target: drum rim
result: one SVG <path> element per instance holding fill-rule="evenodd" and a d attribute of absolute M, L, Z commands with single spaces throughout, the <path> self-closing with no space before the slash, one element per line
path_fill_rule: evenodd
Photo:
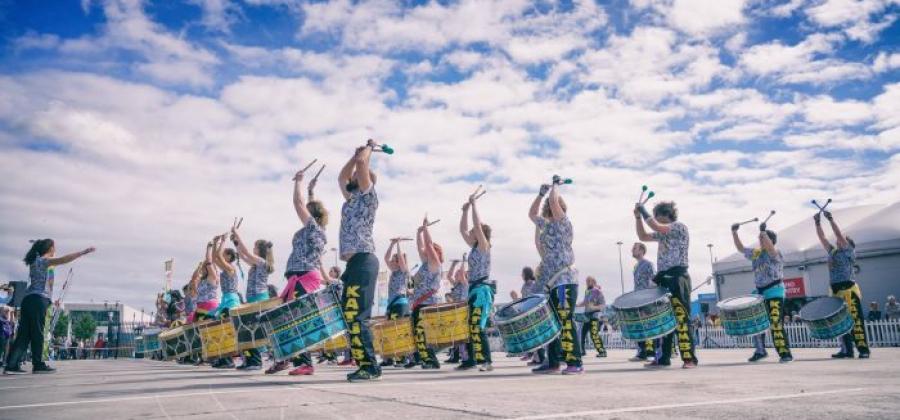
<path fill-rule="evenodd" d="M 720 310 L 738 310 L 747 308 L 754 305 L 758 305 L 760 303 L 764 303 L 764 298 L 760 295 L 749 294 L 747 295 L 740 295 L 727 298 L 717 302 L 716 307 Z M 751 305 L 732 308 L 723 308 L 723 304 L 736 299 L 742 298 L 746 298 L 748 297 L 755 299 Z"/>
<path fill-rule="evenodd" d="M 647 304 L 655 302 L 664 298 L 671 300 L 672 294 L 667 290 L 661 287 L 656 287 L 654 288 L 642 289 L 633 291 L 622 295 L 618 297 L 614 300 L 610 306 L 616 310 L 621 310 L 634 309 L 642 307 L 647 305 Z M 650 302 L 646 302 L 638 306 L 626 306 L 616 305 L 616 302 L 625 297 L 631 294 L 641 292 L 647 290 L 656 290 L 664 292 L 662 295 Z"/>
<path fill-rule="evenodd" d="M 562 331 L 561 329 L 555 333 L 552 338 L 545 343 L 541 344 L 520 352 L 510 352 L 510 354 L 517 355 L 525 354 L 526 353 L 532 352 L 540 348 L 557 339 L 560 335 Z M 505 346 L 506 342 L 504 339 L 504 344 Z"/>
<path fill-rule="evenodd" d="M 804 322 L 812 322 L 824 320 L 829 318 L 839 313 L 842 309 L 849 312 L 849 308 L 845 300 L 838 297 L 832 296 L 825 297 L 820 297 L 820 298 L 808 303 L 802 307 L 799 314 L 801 318 Z M 820 318 L 814 319 L 809 319 L 803 315 L 803 309 L 810 304 L 817 301 L 821 299 L 832 299 L 836 299 L 842 303 L 842 304 L 838 309 L 831 313 Z"/>
<path fill-rule="evenodd" d="M 548 306 L 549 302 L 547 298 L 542 295 L 533 295 L 515 301 L 501 307 L 493 316 L 495 324 L 507 324 L 527 315 L 539 308 Z M 540 299 L 541 304 L 534 307 L 527 311 L 521 313 L 509 318 L 499 318 L 498 315 L 504 309 L 527 299 Z"/>

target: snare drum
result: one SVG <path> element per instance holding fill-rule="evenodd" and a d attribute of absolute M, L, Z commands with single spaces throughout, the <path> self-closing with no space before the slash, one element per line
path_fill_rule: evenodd
<path fill-rule="evenodd" d="M 375 352 L 385 358 L 401 357 L 416 351 L 412 323 L 410 317 L 405 317 L 392 320 L 387 320 L 376 323 L 372 327 L 373 341 Z"/>
<path fill-rule="evenodd" d="M 225 319 L 211 321 L 198 328 L 202 350 L 202 359 L 208 360 L 237 355 L 236 336 L 234 327 L 230 319 Z"/>
<path fill-rule="evenodd" d="M 269 340 L 259 322 L 259 315 L 263 312 L 273 309 L 282 304 L 280 297 L 267 300 L 241 305 L 229 311 L 230 317 L 236 333 L 237 341 L 237 351 L 243 351 L 263 347 L 269 344 Z"/>
<path fill-rule="evenodd" d="M 560 323 L 544 295 L 533 295 L 504 306 L 498 310 L 494 317 L 494 323 L 503 339 L 507 353 L 518 354 L 530 352 L 548 344 L 558 337 L 561 331 Z"/>
<path fill-rule="evenodd" d="M 676 320 L 671 302 L 669 293 L 663 288 L 651 288 L 634 291 L 620 296 L 614 301 L 612 306 L 616 312 L 616 318 L 624 339 L 641 341 L 663 337 L 676 329 Z"/>
<path fill-rule="evenodd" d="M 294 300 L 262 313 L 259 319 L 272 345 L 275 359 L 279 361 L 286 360 L 298 354 L 305 352 L 330 339 L 346 333 L 347 327 L 339 301 L 331 287 L 319 291 L 301 296 Z"/>
<path fill-rule="evenodd" d="M 755 335 L 764 332 L 769 329 L 770 323 L 764 298 L 759 295 L 744 295 L 725 299 L 717 304 L 722 325 L 726 333 L 731 336 L 742 336 Z"/>
<path fill-rule="evenodd" d="M 853 321 L 849 313 L 846 302 L 842 299 L 835 297 L 822 297 L 811 302 L 802 307 L 800 312 L 800 316 L 809 330 L 811 336 L 817 339 L 826 340 L 834 339 L 850 332 L 853 326 Z"/>
<path fill-rule="evenodd" d="M 429 347 L 437 349 L 468 342 L 469 338 L 468 313 L 468 304 L 464 302 L 451 303 L 431 305 L 423 307 L 420 311 L 425 331 L 426 343 Z"/>

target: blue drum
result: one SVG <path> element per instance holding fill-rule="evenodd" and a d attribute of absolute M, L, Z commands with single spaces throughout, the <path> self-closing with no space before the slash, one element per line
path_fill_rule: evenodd
<path fill-rule="evenodd" d="M 623 338 L 630 340 L 641 341 L 663 337 L 676 329 L 676 320 L 670 298 L 670 294 L 663 288 L 651 288 L 631 292 L 618 297 L 612 304 Z"/>
<path fill-rule="evenodd" d="M 305 295 L 261 314 L 259 320 L 271 342 L 276 360 L 281 361 L 289 359 L 299 354 L 310 350 L 330 339 L 337 337 L 347 332 L 347 325 L 344 318 L 340 303 L 333 289 L 327 288 L 316 292 Z"/>
<path fill-rule="evenodd" d="M 147 353 L 160 352 L 161 348 L 159 336 L 162 331 L 158 329 L 148 330 L 150 329 L 144 331 L 142 335 L 143 351 Z"/>
<path fill-rule="evenodd" d="M 717 304 L 722 325 L 726 333 L 731 336 L 744 336 L 760 334 L 768 330 L 771 324 L 769 319 L 765 302 L 763 297 L 759 295 L 744 295 L 725 299 Z"/>
<path fill-rule="evenodd" d="M 811 302 L 802 307 L 800 312 L 800 316 L 809 330 L 812 337 L 823 340 L 828 340 L 836 338 L 848 333 L 853 328 L 853 321 L 849 313 L 846 302 L 842 299 L 835 297 L 822 297 Z"/>
<path fill-rule="evenodd" d="M 512 354 L 519 354 L 531 352 L 548 344 L 558 337 L 561 331 L 560 323 L 544 295 L 533 295 L 504 306 L 497 311 L 494 317 L 494 324 L 497 328 L 504 342 L 506 351 Z"/>

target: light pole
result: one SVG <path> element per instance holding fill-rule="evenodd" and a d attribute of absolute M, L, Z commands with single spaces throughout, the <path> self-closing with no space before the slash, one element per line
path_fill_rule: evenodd
<path fill-rule="evenodd" d="M 623 266 L 622 255 L 622 248 L 623 242 L 619 241 L 616 243 L 618 247 L 620 272 L 620 278 L 621 294 L 625 295 L 624 282 Z"/>

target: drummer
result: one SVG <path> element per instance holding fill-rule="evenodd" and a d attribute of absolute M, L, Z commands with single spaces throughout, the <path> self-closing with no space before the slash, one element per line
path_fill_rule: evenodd
<path fill-rule="evenodd" d="M 302 183 L 305 173 L 301 170 L 294 175 L 293 203 L 294 209 L 302 226 L 294 235 L 292 241 L 292 250 L 287 262 L 284 276 L 288 282 L 281 296 L 283 300 L 287 302 L 318 290 L 324 282 L 320 272 L 321 256 L 324 252 L 327 242 L 325 228 L 328 222 L 328 212 L 321 201 L 304 201 Z M 303 353 L 291 360 L 294 369 L 288 373 L 293 376 L 314 374 L 314 369 L 308 353 Z M 265 374 L 274 374 L 288 367 L 287 361 L 277 362 L 267 370 Z"/>
<path fill-rule="evenodd" d="M 772 341 L 779 355 L 781 363 L 787 363 L 793 360 L 790 349 L 788 337 L 784 330 L 782 321 L 785 295 L 785 289 L 783 283 L 783 271 L 784 259 L 780 251 L 776 248 L 777 236 L 775 232 L 766 229 L 766 222 L 759 225 L 759 240 L 760 248 L 752 249 L 745 248 L 738 234 L 740 224 L 732 224 L 731 229 L 734 243 L 738 252 L 751 261 L 754 273 L 755 294 L 761 295 L 764 299 L 770 320 L 770 328 Z M 767 357 L 764 332 L 753 336 L 753 341 L 756 349 L 754 353 L 747 361 L 755 362 Z"/>
<path fill-rule="evenodd" d="M 360 368 L 347 376 L 349 381 L 365 381 L 380 379 L 381 369 L 376 362 L 372 337 L 367 322 L 374 302 L 380 263 L 374 254 L 375 250 L 373 235 L 374 222 L 379 202 L 375 189 L 376 178 L 369 165 L 370 157 L 376 145 L 374 141 L 369 140 L 366 146 L 357 148 L 353 156 L 341 169 L 338 180 L 345 201 L 342 206 L 339 239 L 340 258 L 347 262 L 342 278 L 345 287 L 342 294 L 342 308 L 348 324 L 352 358 Z"/>
<path fill-rule="evenodd" d="M 560 196 L 556 183 L 552 185 L 542 185 L 529 210 L 529 217 L 539 229 L 539 250 L 542 255 L 541 269 L 537 280 L 541 290 L 549 294 L 549 302 L 560 321 L 562 330 L 560 336 L 550 344 L 548 351 L 548 364 L 531 370 L 539 374 L 550 374 L 559 372 L 561 362 L 565 362 L 567 366 L 562 374 L 575 375 L 583 373 L 580 344 L 576 337 L 576 331 L 573 321 L 574 309 L 577 303 L 578 287 L 572 265 L 574 261 L 574 254 L 572 249 L 573 231 L 572 225 L 566 214 L 566 204 Z"/>
<path fill-rule="evenodd" d="M 424 307 L 438 303 L 435 295 L 439 292 L 442 275 L 443 252 L 441 247 L 432 240 L 428 227 L 429 222 L 426 217 L 417 232 L 417 249 L 422 262 L 419 271 L 421 278 L 413 292 L 412 303 L 412 320 L 415 332 L 415 342 L 422 369 L 440 369 L 440 364 L 435 355 L 433 349 L 427 347 L 424 323 L 420 316 L 421 311 Z M 414 361 L 404 367 L 410 368 L 416 365 Z"/>
<path fill-rule="evenodd" d="M 633 211 L 638 238 L 642 241 L 658 241 L 657 267 L 659 271 L 653 279 L 654 283 L 666 289 L 671 295 L 671 299 L 677 322 L 676 331 L 664 337 L 660 357 L 645 366 L 649 368 L 662 368 L 670 366 L 675 334 L 678 333 L 678 343 L 684 369 L 696 368 L 698 362 L 695 352 L 695 347 L 690 330 L 690 303 L 691 281 L 688 271 L 689 234 L 687 226 L 678 220 L 678 212 L 674 202 L 659 202 L 654 207 L 652 217 L 640 203 L 636 204 Z M 647 233 L 644 222 L 652 229 L 654 233 Z"/>
<path fill-rule="evenodd" d="M 520 290 L 522 299 L 540 293 L 540 288 L 537 283 L 534 270 L 531 267 L 527 266 L 522 269 L 521 275 L 523 282 Z M 543 365 L 546 361 L 546 352 L 544 348 L 541 348 L 536 351 L 522 356 L 521 361 L 529 361 L 528 366 Z M 536 245 L 539 249 L 540 246 L 536 236 Z M 515 301 L 519 299 L 517 298 L 512 300 Z"/>
<path fill-rule="evenodd" d="M 220 277 L 216 268 L 213 264 L 213 256 L 212 256 L 214 245 L 212 240 L 207 245 L 206 258 L 195 271 L 191 281 L 192 288 L 195 292 L 195 302 L 196 307 L 192 321 L 199 321 L 213 318 L 213 313 L 219 304 L 218 295 L 218 290 Z"/>
<path fill-rule="evenodd" d="M 409 301 L 407 295 L 407 284 L 409 280 L 409 269 L 406 254 L 401 252 L 399 244 L 402 238 L 393 238 L 384 257 L 385 264 L 391 272 L 388 287 L 388 302 L 386 315 L 387 319 L 392 320 L 404 317 L 408 317 L 410 313 Z M 392 366 L 396 364 L 402 365 L 406 362 L 401 359 L 385 359 L 380 366 Z"/>
<path fill-rule="evenodd" d="M 222 293 L 222 297 L 212 317 L 219 318 L 228 310 L 239 306 L 241 302 L 238 292 L 238 288 L 237 271 L 233 264 L 237 259 L 237 254 L 234 249 L 230 248 L 224 247 L 225 235 L 219 235 L 214 242 L 213 257 L 213 261 L 220 271 L 220 276 L 219 285 Z M 222 357 L 210 365 L 215 368 L 234 368 L 235 366 L 231 357 Z"/>
<path fill-rule="evenodd" d="M 268 299 L 268 277 L 274 270 L 274 260 L 272 251 L 273 243 L 261 238 L 254 243 L 254 248 L 252 254 L 246 247 L 236 228 L 232 227 L 231 238 L 236 245 L 240 258 L 250 265 L 247 279 L 246 298 L 248 303 L 260 302 Z M 247 370 L 259 370 L 262 366 L 262 361 L 260 349 L 251 349 L 246 352 L 244 364 L 237 369 Z"/>
<path fill-rule="evenodd" d="M 818 212 L 814 217 L 817 235 L 828 256 L 828 261 L 831 291 L 834 295 L 845 300 L 850 314 L 854 323 L 852 330 L 842 337 L 840 352 L 831 355 L 835 358 L 854 358 L 854 343 L 859 353 L 859 358 L 864 359 L 869 358 L 870 354 L 864 322 L 861 291 L 856 282 L 855 273 L 856 263 L 855 242 L 849 237 L 845 236 L 835 221 L 831 212 L 825 211 L 822 213 L 828 221 L 836 239 L 836 244 L 832 245 L 826 237 L 821 224 L 821 217 Z"/>
<path fill-rule="evenodd" d="M 633 269 L 633 280 L 634 284 L 633 289 L 634 291 L 657 287 L 651 282 L 655 274 L 655 269 L 653 263 L 645 258 L 647 250 L 646 245 L 641 242 L 635 242 L 632 248 L 632 255 L 636 262 Z M 655 353 L 654 349 L 661 343 L 654 343 L 661 340 L 646 340 L 638 344 L 638 348 L 636 356 L 629 359 L 629 361 L 646 361 L 648 358 L 655 357 Z"/>
<path fill-rule="evenodd" d="M 479 371 L 488 372 L 493 370 L 489 340 L 486 334 L 487 322 L 490 317 L 496 291 L 496 283 L 490 279 L 491 263 L 491 238 L 492 230 L 490 226 L 482 222 L 476 206 L 477 199 L 475 194 L 469 196 L 468 202 L 463 205 L 459 228 L 462 238 L 471 249 L 468 254 L 464 254 L 463 260 L 469 267 L 468 278 L 462 277 L 458 283 L 465 285 L 464 296 L 468 303 L 470 339 L 466 347 L 469 358 L 457 368 L 460 370 L 467 370 L 479 365 Z M 472 228 L 468 228 L 469 210 L 471 210 Z"/>
<path fill-rule="evenodd" d="M 577 306 L 586 308 L 584 313 L 588 320 L 581 328 L 581 336 L 580 343 L 582 350 L 582 355 L 585 355 L 585 341 L 589 335 L 597 351 L 597 357 L 602 358 L 607 357 L 607 353 L 600 335 L 600 329 L 602 326 L 602 322 L 600 318 L 606 306 L 605 297 L 601 289 L 596 280 L 593 276 L 588 276 L 586 280 L 587 289 L 583 301 Z"/>

